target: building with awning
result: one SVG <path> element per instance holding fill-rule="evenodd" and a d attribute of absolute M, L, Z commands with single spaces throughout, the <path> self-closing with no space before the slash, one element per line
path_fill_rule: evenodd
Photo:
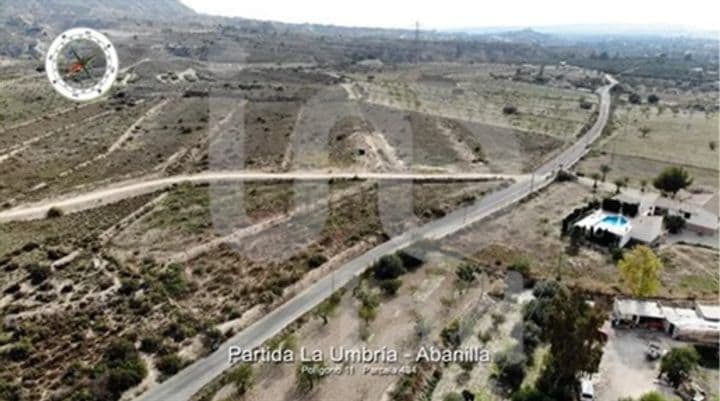
<path fill-rule="evenodd" d="M 720 342 L 720 305 L 695 302 L 692 306 L 678 306 L 670 304 L 663 304 L 662 301 L 653 300 L 615 299 L 612 315 L 612 322 L 614 326 L 621 325 L 661 330 L 676 340 L 717 347 Z"/>

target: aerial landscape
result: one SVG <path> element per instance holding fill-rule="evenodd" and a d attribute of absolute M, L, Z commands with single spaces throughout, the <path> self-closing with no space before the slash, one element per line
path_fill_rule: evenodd
<path fill-rule="evenodd" d="M 199 2 L 172 0 L 0 0 L 0 401 L 507 401 L 720 401 L 720 74 L 720 37 L 716 31 L 589 25 L 528 27 L 440 29 L 400 16 L 401 26 L 285 22 L 199 10 Z"/>

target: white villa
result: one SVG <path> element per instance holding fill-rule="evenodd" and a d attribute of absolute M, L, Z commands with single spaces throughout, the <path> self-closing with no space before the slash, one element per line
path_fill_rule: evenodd
<path fill-rule="evenodd" d="M 663 226 L 663 218 L 667 215 L 675 215 L 682 216 L 686 221 L 685 229 L 701 236 L 717 236 L 720 223 L 717 210 L 718 195 L 708 194 L 696 195 L 682 192 L 673 200 L 656 193 L 642 193 L 632 196 L 624 194 L 617 195 L 613 199 L 624 205 L 636 207 L 637 213 L 627 213 L 623 210 L 613 212 L 599 208 L 576 222 L 574 226 L 582 228 L 590 236 L 601 236 L 610 234 L 616 238 L 617 246 L 622 247 L 632 242 L 655 245 L 662 240 L 665 234 Z"/>

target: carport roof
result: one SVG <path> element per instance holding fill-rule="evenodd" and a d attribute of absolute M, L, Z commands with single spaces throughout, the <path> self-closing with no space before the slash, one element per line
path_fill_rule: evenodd
<path fill-rule="evenodd" d="M 654 318 L 664 318 L 665 316 L 656 301 L 644 301 L 638 300 L 627 299 L 623 300 L 615 300 L 615 310 L 619 312 L 620 314 L 628 316 L 633 316 L 631 315 Z"/>
<path fill-rule="evenodd" d="M 710 305 L 706 304 L 696 303 L 696 308 L 698 312 L 704 319 L 716 321 L 720 321 L 720 305 Z"/>

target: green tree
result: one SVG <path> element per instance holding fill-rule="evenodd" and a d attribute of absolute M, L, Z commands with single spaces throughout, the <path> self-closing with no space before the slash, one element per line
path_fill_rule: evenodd
<path fill-rule="evenodd" d="M 497 381 L 514 392 L 521 386 L 526 374 L 526 368 L 527 359 L 522 353 L 512 350 L 508 350 L 501 353 L 494 358 L 497 371 Z"/>
<path fill-rule="evenodd" d="M 679 215 L 666 215 L 663 219 L 664 225 L 668 231 L 672 234 L 676 234 L 682 231 L 686 225 L 686 221 L 684 217 Z"/>
<path fill-rule="evenodd" d="M 567 249 L 567 253 L 570 255 L 578 255 L 580 248 L 585 242 L 585 230 L 581 227 L 577 226 L 573 226 L 570 232 L 570 244 Z"/>
<path fill-rule="evenodd" d="M 329 298 L 316 307 L 314 314 L 317 317 L 321 318 L 323 321 L 323 325 L 327 325 L 328 323 L 329 316 L 331 316 L 337 308 L 341 300 L 341 295 L 336 292 Z"/>
<path fill-rule="evenodd" d="M 625 183 L 623 179 L 617 178 L 619 179 L 615 179 L 613 183 L 615 184 L 616 188 L 615 193 L 618 194 L 620 193 Z"/>
<path fill-rule="evenodd" d="M 245 363 L 240 363 L 237 367 L 233 369 L 229 376 L 230 382 L 234 384 L 236 393 L 237 395 L 242 396 L 246 394 L 252 387 L 254 383 L 254 370 L 252 365 Z"/>
<path fill-rule="evenodd" d="M 697 366 L 700 360 L 700 356 L 694 347 L 690 346 L 685 347 L 674 348 L 664 355 L 661 361 L 660 372 L 662 374 L 666 374 L 668 379 L 673 386 L 678 387 L 689 375 Z"/>
<path fill-rule="evenodd" d="M 654 391 L 652 391 L 641 396 L 638 401 L 667 401 L 667 400 L 663 395 L 658 392 Z"/>
<path fill-rule="evenodd" d="M 642 138 L 646 138 L 647 136 L 652 130 L 650 127 L 646 126 L 643 126 L 639 128 L 639 129 Z"/>
<path fill-rule="evenodd" d="M 660 285 L 659 277 L 663 267 L 661 261 L 649 247 L 642 245 L 638 245 L 629 252 L 626 252 L 618 264 L 621 278 L 632 294 L 637 297 L 648 297 L 655 294 Z"/>
<path fill-rule="evenodd" d="M 523 387 L 522 389 L 516 392 L 512 396 L 512 401 L 554 401 L 554 400 L 535 388 L 527 387 Z"/>
<path fill-rule="evenodd" d="M 385 255 L 381 257 L 374 267 L 374 277 L 378 280 L 394 279 L 406 273 L 406 270 L 400 257 L 396 254 L 392 254 L 390 255 Z"/>
<path fill-rule="evenodd" d="M 367 325 L 375 319 L 377 315 L 377 308 L 369 305 L 362 305 L 358 312 L 358 315 Z"/>
<path fill-rule="evenodd" d="M 587 303 L 580 294 L 563 289 L 555 294 L 550 305 L 547 324 L 544 330 L 544 334 L 550 344 L 550 353 L 545 367 L 538 381 L 538 389 L 554 399 L 571 399 L 575 390 L 575 386 L 579 378 L 583 375 L 597 372 L 604 345 L 603 339 L 599 331 L 606 318 L 602 310 Z"/>
<path fill-rule="evenodd" d="M 676 167 L 672 166 L 666 168 L 654 179 L 653 184 L 656 188 L 662 191 L 672 193 L 673 198 L 678 191 L 691 185 L 694 179 L 689 175 L 688 171 L 681 167 Z"/>
<path fill-rule="evenodd" d="M 298 390 L 302 393 L 307 393 L 313 390 L 317 384 L 324 376 L 323 371 L 326 366 L 324 362 L 304 361 L 297 365 L 296 372 L 296 381 Z"/>
<path fill-rule="evenodd" d="M 601 174 L 596 172 L 595 172 L 591 174 L 591 178 L 593 179 L 593 190 L 594 192 L 597 191 L 598 186 L 598 182 L 601 177 Z"/>
<path fill-rule="evenodd" d="M 455 392 L 452 392 L 448 393 L 444 396 L 443 401 L 464 401 L 464 397 L 459 393 Z"/>
<path fill-rule="evenodd" d="M 611 170 L 611 168 L 609 165 L 603 164 L 599 167 L 601 174 L 601 181 L 604 182 L 605 182 L 607 175 Z"/>

